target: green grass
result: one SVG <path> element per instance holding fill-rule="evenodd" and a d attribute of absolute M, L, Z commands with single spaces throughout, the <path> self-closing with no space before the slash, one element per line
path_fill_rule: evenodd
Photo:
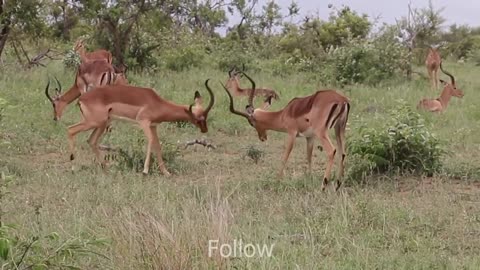
<path fill-rule="evenodd" d="M 0 171 L 13 180 L 4 199 L 0 202 L 3 222 L 17 224 L 19 231 L 25 236 L 54 231 L 65 237 L 81 237 L 85 235 L 108 239 L 110 245 L 102 251 L 109 259 L 95 256 L 80 259 L 77 264 L 85 269 L 337 269 L 476 269 L 480 263 L 478 240 L 480 236 L 480 171 L 478 167 L 480 160 L 480 113 L 477 102 L 480 98 L 480 80 L 477 67 L 450 63 L 447 69 L 457 76 L 458 86 L 466 92 L 462 100 L 453 98 L 446 112 L 438 115 L 423 113 L 431 130 L 444 142 L 449 153 L 445 160 L 445 171 L 431 178 L 386 176 L 369 179 L 369 185 L 351 185 L 343 187 L 339 193 L 320 190 L 325 158 L 323 153 L 315 150 L 313 175 L 306 175 L 305 141 L 298 139 L 288 165 L 285 179 L 276 179 L 286 135 L 270 132 L 268 141 L 263 143 L 258 140 L 256 133 L 245 120 L 228 113 L 226 95 L 218 82 L 226 80 L 226 74 L 211 70 L 194 70 L 182 73 L 163 72 L 146 76 L 133 73 L 129 79 L 134 85 L 154 87 L 161 96 L 182 104 L 191 103 L 195 89 L 207 96 L 203 84 L 206 78 L 212 78 L 212 87 L 216 95 L 216 103 L 209 116 L 209 133 L 204 135 L 190 125 L 183 127 L 164 123 L 158 128 L 161 141 L 169 145 L 167 167 L 176 174 L 168 179 L 152 168 L 152 175 L 144 177 L 138 172 L 110 164 L 106 173 L 93 163 L 94 156 L 86 142 L 87 132 L 77 137 L 77 160 L 69 162 L 66 127 L 80 120 L 79 108 L 72 103 L 60 123 L 54 123 L 52 109 L 43 92 L 46 81 L 46 69 L 28 71 L 9 69 L 0 73 L 0 96 L 7 104 L 0 122 Z M 423 97 L 438 97 L 430 89 L 426 81 L 400 81 L 376 87 L 352 86 L 342 90 L 351 99 L 352 109 L 346 138 L 357 133 L 360 126 L 378 126 L 401 100 L 413 106 Z M 265 73 L 252 74 L 258 85 L 270 87 L 279 91 L 282 100 L 273 104 L 271 110 L 282 108 L 292 97 L 307 95 L 323 87 L 303 74 L 280 79 Z M 245 243 L 274 244 L 273 258 L 226 258 L 208 257 L 208 239 L 220 239 L 227 244 L 238 238 Z M 103 139 L 103 143 L 139 153 L 142 161 L 145 148 L 142 131 L 130 124 L 115 122 L 112 133 Z M 47 70 L 59 77 L 65 89 L 73 83 L 73 73 L 62 69 L 61 64 L 51 64 Z M 183 142 L 204 136 L 218 148 L 210 151 L 201 146 L 182 147 Z M 257 163 L 247 156 L 250 148 L 262 154 Z M 236 106 L 243 108 L 247 99 L 241 99 Z"/>

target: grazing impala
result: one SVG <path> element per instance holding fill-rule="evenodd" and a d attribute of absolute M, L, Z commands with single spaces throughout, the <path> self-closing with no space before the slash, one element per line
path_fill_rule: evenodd
<path fill-rule="evenodd" d="M 90 87 L 107 84 L 113 79 L 113 84 L 124 84 L 125 81 L 121 79 L 123 77 L 112 74 L 114 70 L 112 66 L 103 60 L 97 61 L 88 61 L 80 65 L 76 75 L 74 84 L 68 91 L 61 95 L 61 86 L 57 79 L 56 95 L 54 97 L 50 97 L 49 90 L 50 81 L 49 81 L 45 90 L 46 97 L 52 104 L 54 111 L 54 120 L 56 121 L 60 119 L 66 106 L 78 98 L 81 94 L 80 89 L 87 89 L 84 84 L 85 81 Z M 84 79 L 84 80 L 80 80 L 81 75 Z"/>
<path fill-rule="evenodd" d="M 439 79 L 438 74 L 438 70 L 442 60 L 438 50 L 439 47 L 430 46 L 428 50 L 428 54 L 425 62 L 427 69 L 431 85 L 431 89 L 437 90 L 438 88 L 438 83 Z"/>
<path fill-rule="evenodd" d="M 80 55 L 81 61 L 82 63 L 89 60 L 104 60 L 108 62 L 110 64 L 112 64 L 112 55 L 109 51 L 102 49 L 97 50 L 92 52 L 87 52 L 85 48 L 84 41 L 83 39 L 78 39 L 80 40 L 77 40 L 74 46 L 74 51 L 75 51 Z"/>
<path fill-rule="evenodd" d="M 70 160 L 74 159 L 75 144 L 74 139 L 77 134 L 91 129 L 95 129 L 88 141 L 96 156 L 97 160 L 101 162 L 103 167 L 104 163 L 100 158 L 100 153 L 98 147 L 98 141 L 100 137 L 104 132 L 111 119 L 122 119 L 134 121 L 142 128 L 148 140 L 147 149 L 143 173 L 148 175 L 152 147 L 157 156 L 159 168 L 164 175 L 170 175 L 163 162 L 161 151 L 161 146 L 158 139 L 156 126 L 162 122 L 185 121 L 190 121 L 200 129 L 202 133 L 208 132 L 207 123 L 208 114 L 214 103 L 214 95 L 208 84 L 208 80 L 204 83 L 210 96 L 210 102 L 207 108 L 203 110 L 202 103 L 202 97 L 198 91 L 195 92 L 194 99 L 194 103 L 190 105 L 178 105 L 159 97 L 153 89 L 124 85 L 113 86 L 109 85 L 99 87 L 82 95 L 79 99 L 80 110 L 83 117 L 82 121 L 68 128 L 68 136 L 71 153 Z"/>
<path fill-rule="evenodd" d="M 239 81 L 240 75 L 244 73 L 243 72 L 237 71 L 235 67 L 228 72 L 229 77 L 226 83 L 226 87 L 230 92 L 233 96 L 249 96 L 252 91 L 252 89 L 245 89 L 240 87 Z M 264 88 L 260 89 L 257 89 L 253 92 L 255 92 L 255 96 L 262 96 L 271 101 L 272 98 L 276 100 L 280 99 L 279 98 L 278 94 L 273 90 L 271 89 Z M 245 69 L 245 67 L 242 68 Z"/>
<path fill-rule="evenodd" d="M 446 75 L 450 77 L 451 81 L 450 83 L 440 80 L 444 86 L 444 88 L 439 98 L 435 99 L 423 99 L 418 103 L 417 108 L 426 110 L 432 112 L 442 112 L 446 109 L 451 98 L 453 96 L 460 98 L 464 97 L 464 92 L 456 87 L 455 79 L 453 75 L 443 69 L 441 62 L 440 64 L 440 68 Z"/>
<path fill-rule="evenodd" d="M 344 163 L 346 155 L 345 150 L 345 131 L 347 123 L 350 106 L 348 98 L 333 90 L 318 91 L 310 96 L 292 99 L 282 110 L 274 112 L 264 111 L 269 106 L 264 106 L 264 109 L 254 109 L 253 104 L 253 100 L 255 88 L 255 83 L 248 75 L 244 74 L 250 81 L 253 89 L 249 97 L 248 104 L 246 108 L 246 112 L 242 112 L 235 110 L 232 96 L 226 87 L 222 84 L 229 97 L 230 103 L 230 111 L 234 114 L 242 116 L 246 118 L 251 126 L 255 128 L 261 141 L 267 140 L 267 130 L 273 130 L 287 133 L 288 137 L 282 163 L 279 174 L 283 175 L 285 166 L 295 142 L 296 137 L 305 137 L 307 142 L 307 158 L 309 171 L 311 168 L 311 163 L 314 140 L 315 136 L 319 139 L 322 146 L 325 150 L 328 158 L 322 186 L 323 191 L 328 183 L 328 182 L 337 150 L 340 157 L 339 175 L 336 190 L 342 185 L 340 180 L 343 176 L 344 170 Z M 334 126 L 338 150 L 332 144 L 327 131 Z M 266 105 L 270 104 L 271 98 L 266 101 Z"/>

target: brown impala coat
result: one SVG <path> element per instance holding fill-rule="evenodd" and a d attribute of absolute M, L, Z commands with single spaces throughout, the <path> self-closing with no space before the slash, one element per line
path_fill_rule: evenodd
<path fill-rule="evenodd" d="M 148 140 L 146 157 L 144 165 L 144 174 L 148 174 L 150 161 L 150 156 L 152 147 L 156 153 L 160 169 L 165 175 L 170 175 L 163 162 L 161 151 L 161 146 L 158 140 L 156 125 L 162 122 L 179 121 L 187 121 L 191 122 L 198 127 L 204 133 L 208 131 L 207 124 L 207 116 L 214 103 L 214 95 L 208 85 L 208 80 L 204 83 L 210 95 L 210 102 L 207 108 L 203 110 L 202 103 L 202 98 L 199 92 L 195 92 L 194 99 L 195 103 L 188 106 L 175 104 L 158 96 L 153 89 L 137 87 L 126 85 L 109 85 L 98 87 L 82 95 L 79 99 L 79 105 L 84 120 L 68 128 L 68 135 L 71 153 L 71 160 L 74 160 L 75 142 L 74 138 L 78 133 L 92 129 L 96 129 L 89 138 L 89 142 L 98 160 L 101 160 L 98 148 L 98 140 L 103 133 L 112 118 L 116 118 L 128 120 L 138 123 L 143 130 Z"/>
<path fill-rule="evenodd" d="M 249 103 L 246 108 L 246 112 L 242 112 L 235 110 L 232 96 L 225 85 L 225 90 L 229 97 L 230 103 L 230 111 L 235 114 L 245 117 L 248 121 L 256 130 L 261 141 L 267 140 L 267 130 L 273 130 L 287 133 L 288 135 L 286 146 L 279 174 L 283 175 L 285 166 L 295 142 L 295 137 L 305 137 L 307 141 L 307 158 L 309 170 L 311 169 L 311 163 L 314 138 L 318 138 L 327 155 L 328 159 L 324 175 L 323 186 L 323 190 L 328 182 L 336 153 L 341 157 L 339 169 L 339 179 L 343 177 L 344 169 L 344 163 L 346 155 L 345 150 L 345 133 L 350 107 L 348 98 L 341 94 L 333 90 L 318 91 L 309 96 L 293 99 L 281 110 L 274 112 L 270 112 L 263 109 L 253 109 L 253 92 L 249 98 Z M 337 149 L 333 146 L 328 135 L 328 130 L 334 126 L 337 145 Z M 251 78 L 245 75 L 251 82 L 253 91 L 255 91 L 255 83 Z M 341 181 L 337 180 L 337 189 L 341 186 Z M 266 100 L 266 104 L 270 104 L 271 98 Z"/>

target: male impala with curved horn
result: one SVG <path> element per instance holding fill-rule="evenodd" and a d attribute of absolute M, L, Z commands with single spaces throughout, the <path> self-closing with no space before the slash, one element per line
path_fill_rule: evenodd
<path fill-rule="evenodd" d="M 438 70 L 442 60 L 438 50 L 439 47 L 430 46 L 428 50 L 428 54 L 425 62 L 427 69 L 431 85 L 431 89 L 437 90 L 438 88 L 438 83 L 439 79 L 438 74 Z"/>
<path fill-rule="evenodd" d="M 102 60 L 98 60 L 96 61 L 88 61 L 80 65 L 76 74 L 74 85 L 69 90 L 63 94 L 61 92 L 62 87 L 58 80 L 56 79 L 57 84 L 56 95 L 52 97 L 49 93 L 50 80 L 48 83 L 45 90 L 45 94 L 47 98 L 52 104 L 54 112 L 54 120 L 56 121 L 60 119 L 66 106 L 78 98 L 82 92 L 96 86 L 113 83 L 114 84 L 124 84 L 126 81 L 121 76 L 115 75 L 113 66 Z M 81 77 L 85 78 L 82 80 L 79 78 Z"/>
<path fill-rule="evenodd" d="M 76 41 L 76 42 L 73 49 L 80 55 L 81 61 L 82 63 L 89 60 L 104 60 L 108 62 L 110 64 L 112 64 L 112 55 L 109 51 L 102 49 L 96 50 L 92 52 L 87 52 L 85 48 L 84 42 L 83 38 Z"/>
<path fill-rule="evenodd" d="M 250 96 L 252 89 L 241 88 L 239 82 L 240 76 L 245 71 L 237 71 L 235 67 L 228 72 L 229 77 L 226 83 L 226 87 L 230 92 L 234 96 Z M 254 89 L 255 96 L 262 96 L 271 101 L 272 98 L 278 101 L 279 97 L 278 94 L 274 90 L 266 88 Z M 246 68 L 243 66 L 243 70 Z"/>
<path fill-rule="evenodd" d="M 440 80 L 444 84 L 444 88 L 439 98 L 435 99 L 423 99 L 418 103 L 417 108 L 426 110 L 432 112 L 443 112 L 447 107 L 450 100 L 452 96 L 460 98 L 464 97 L 464 92 L 456 87 L 455 77 L 450 73 L 444 70 L 440 62 L 440 68 L 446 75 L 450 77 L 451 81 L 450 83 Z"/>
<path fill-rule="evenodd" d="M 309 171 L 311 168 L 311 163 L 314 140 L 315 136 L 319 139 L 322 146 L 325 150 L 328 158 L 322 186 L 324 191 L 329 179 L 337 150 L 340 157 L 339 175 L 336 190 L 342 185 L 340 180 L 343 176 L 344 170 L 344 163 L 346 155 L 345 150 L 345 133 L 350 107 L 348 98 L 333 90 L 318 91 L 310 96 L 292 99 L 282 110 L 274 112 L 265 111 L 264 109 L 254 109 L 253 104 L 253 100 L 255 88 L 255 83 L 248 75 L 244 74 L 251 82 L 253 91 L 250 94 L 246 109 L 246 113 L 235 110 L 232 96 L 226 87 L 222 84 L 229 97 L 230 103 L 230 111 L 234 114 L 239 115 L 246 118 L 250 124 L 255 128 L 261 141 L 267 140 L 267 130 L 286 132 L 288 136 L 282 164 L 279 174 L 283 175 L 284 169 L 295 142 L 295 138 L 299 136 L 306 138 L 307 144 L 307 158 Z M 334 126 L 338 150 L 335 148 L 329 139 L 328 130 Z M 268 105 L 270 100 L 266 100 Z"/>
<path fill-rule="evenodd" d="M 162 98 L 152 89 L 125 85 L 120 85 L 114 86 L 110 85 L 98 87 L 82 95 L 79 99 L 79 104 L 83 119 L 82 121 L 68 128 L 68 136 L 71 153 L 71 160 L 73 160 L 75 148 L 74 138 L 78 133 L 92 129 L 96 129 L 89 139 L 89 143 L 96 156 L 97 161 L 101 161 L 98 146 L 98 140 L 105 131 L 108 124 L 112 118 L 130 120 L 136 122 L 143 130 L 148 140 L 146 156 L 143 173 L 148 175 L 152 147 L 156 153 L 160 170 L 165 175 L 170 175 L 163 162 L 161 151 L 161 146 L 158 139 L 156 126 L 162 122 L 185 121 L 189 121 L 198 127 L 204 133 L 208 132 L 207 123 L 208 114 L 214 103 L 214 96 L 212 91 L 208 85 L 208 80 L 206 80 L 205 85 L 210 96 L 210 102 L 205 110 L 202 106 L 202 98 L 197 90 L 194 97 L 194 104 L 188 105 L 178 105 Z"/>

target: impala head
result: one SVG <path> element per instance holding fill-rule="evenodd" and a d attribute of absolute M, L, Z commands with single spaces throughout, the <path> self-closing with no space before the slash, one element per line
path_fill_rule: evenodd
<path fill-rule="evenodd" d="M 117 66 L 114 65 L 113 67 L 115 72 L 113 75 L 113 80 L 112 84 L 119 85 L 128 85 L 128 80 L 126 74 L 128 66 L 124 65 L 126 64 L 122 64 Z"/>
<path fill-rule="evenodd" d="M 227 89 L 238 88 L 239 88 L 239 80 L 245 70 L 245 66 L 246 65 L 242 64 L 242 71 L 237 70 L 237 67 L 235 66 L 231 69 L 229 70 L 228 74 L 229 76 L 227 80 L 226 85 Z"/>
<path fill-rule="evenodd" d="M 53 120 L 55 121 L 59 120 L 63 112 L 63 111 L 68 104 L 66 102 L 62 102 L 60 99 L 61 93 L 62 88 L 60 83 L 56 77 L 54 77 L 56 82 L 57 86 L 55 89 L 55 94 L 53 97 L 49 95 L 50 79 L 49 77 L 47 85 L 45 91 L 45 93 L 47 98 L 51 103 L 53 107 L 54 111 L 54 116 Z"/>
<path fill-rule="evenodd" d="M 447 91 L 451 96 L 455 96 L 456 97 L 461 98 L 464 96 L 464 92 L 456 87 L 456 84 L 454 76 L 450 73 L 444 70 L 442 66 L 442 63 L 440 63 L 440 68 L 443 73 L 450 77 L 451 81 L 450 83 L 446 82 L 447 81 L 440 80 L 441 83 L 444 84 L 444 91 Z"/>
<path fill-rule="evenodd" d="M 253 105 L 253 100 L 255 93 L 255 88 L 256 86 L 254 81 L 246 74 L 242 72 L 243 75 L 250 81 L 252 86 L 252 90 L 250 93 L 248 100 L 248 104 L 245 109 L 245 112 L 237 111 L 234 107 L 233 98 L 226 86 L 222 84 L 223 87 L 227 93 L 230 102 L 230 106 L 229 108 L 232 113 L 246 118 L 250 125 L 256 129 L 258 136 L 261 141 L 267 141 L 267 136 L 266 129 L 261 126 L 263 125 L 258 124 L 255 118 L 255 112 L 256 110 Z M 268 97 L 265 101 L 263 109 L 269 108 L 268 107 L 271 103 L 271 98 L 273 97 Z"/>
<path fill-rule="evenodd" d="M 203 101 L 202 97 L 198 91 L 195 92 L 194 97 L 194 103 L 190 105 L 188 109 L 185 110 L 190 117 L 190 122 L 191 122 L 200 129 L 202 133 L 208 132 L 207 121 L 208 114 L 210 110 L 214 104 L 214 95 L 211 89 L 208 84 L 210 79 L 205 80 L 205 86 L 210 96 L 210 103 L 205 110 L 202 105 Z"/>
<path fill-rule="evenodd" d="M 75 42 L 74 49 L 73 47 L 74 51 L 75 51 L 81 54 L 85 52 L 86 48 L 85 50 L 84 40 L 83 39 L 79 39 Z"/>

